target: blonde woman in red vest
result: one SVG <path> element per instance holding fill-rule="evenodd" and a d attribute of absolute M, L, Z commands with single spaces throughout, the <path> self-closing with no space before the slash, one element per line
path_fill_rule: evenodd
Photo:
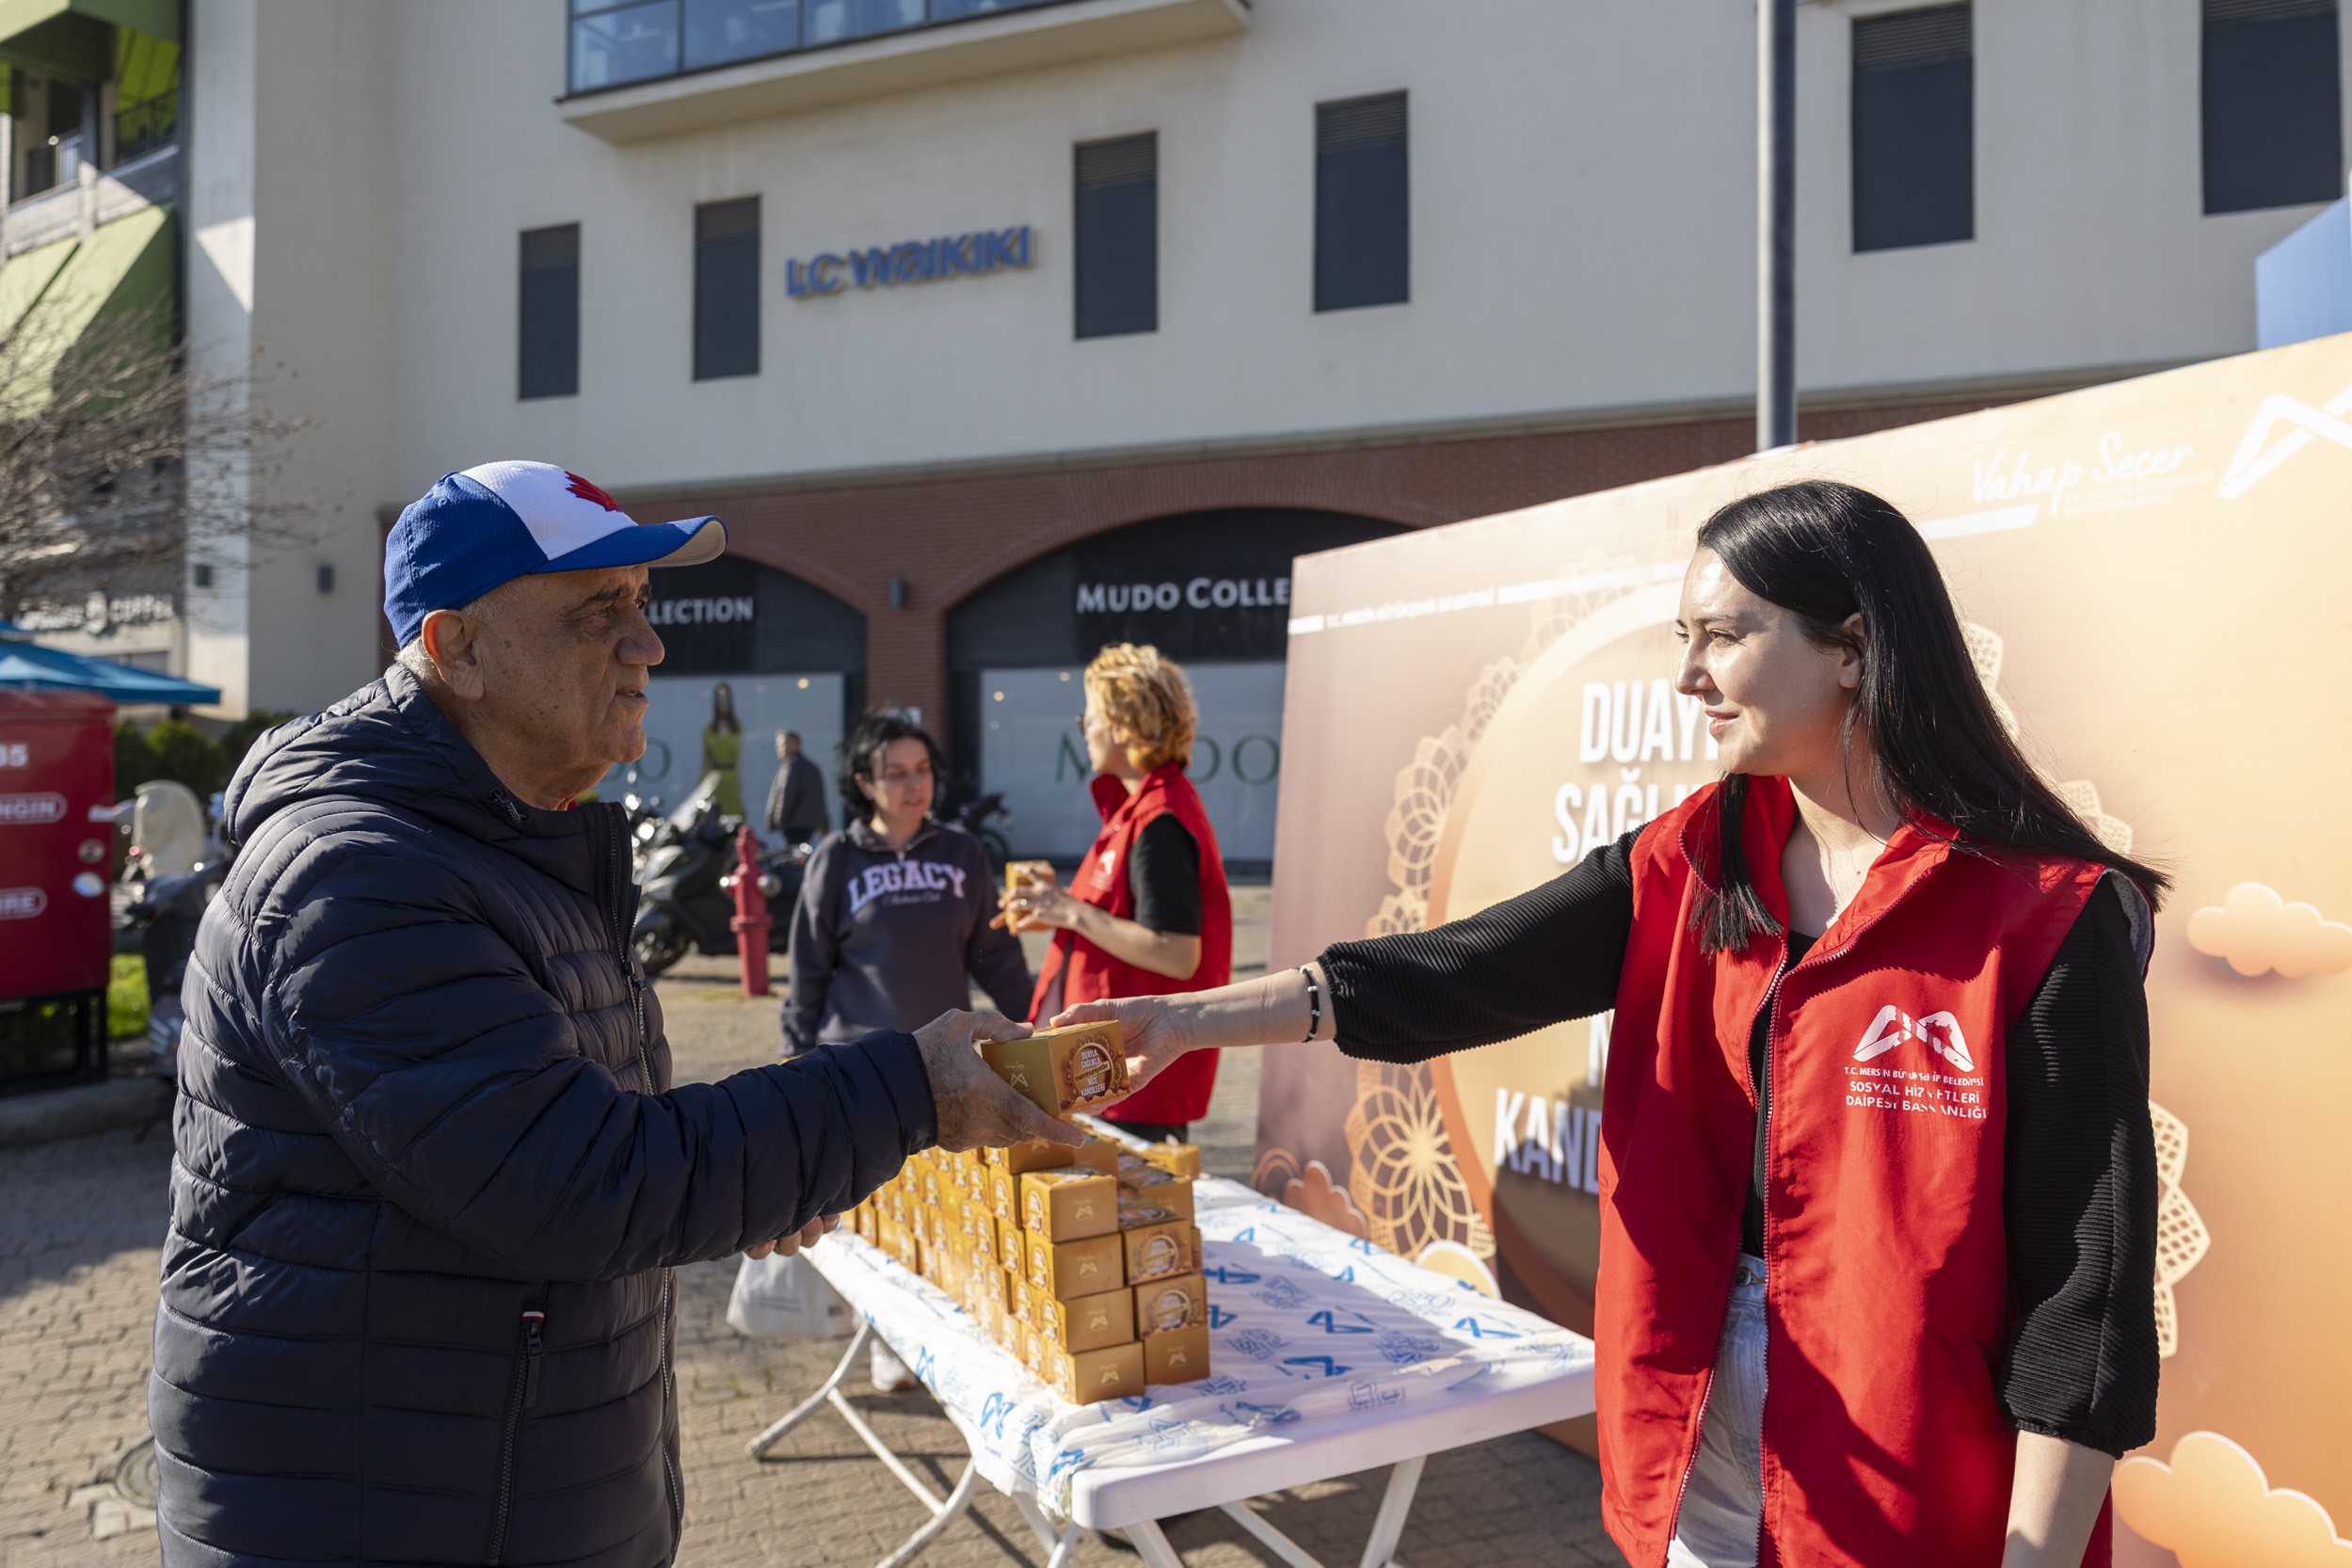
<path fill-rule="evenodd" d="M 1224 985 L 1230 978 L 1232 925 L 1227 886 L 1216 836 L 1188 774 L 1199 712 L 1182 668 L 1151 647 L 1119 643 L 1103 648 L 1084 672 L 1085 710 L 1080 721 L 1094 776 L 1089 788 L 1105 824 L 1065 890 L 1048 885 L 1009 897 L 1004 919 L 1016 926 L 1031 921 L 1058 928 L 1037 983 L 1031 1017 L 1045 1018 L 1079 1002 L 1155 993 L 1201 991 Z M 1190 1124 L 1206 1112 L 1216 1075 L 1217 1052 L 1206 1049 L 1185 1055 L 1105 1119 L 1148 1140 L 1184 1139 Z"/>
<path fill-rule="evenodd" d="M 2158 1354 L 2152 1292 L 2156 1199 L 2143 976 L 2162 873 L 2104 846 L 2026 762 L 1976 677 L 1946 587 L 1920 535 L 1880 498 L 1819 482 L 1768 491 L 1727 505 L 1703 527 L 1681 597 L 1679 691 L 1703 703 L 1726 776 L 1541 888 L 1432 931 L 1335 945 L 1304 968 L 1200 996 L 1077 1008 L 1074 1017 L 1120 1016 L 1146 1074 L 1207 1047 L 1333 1038 L 1351 1056 L 1414 1062 L 1615 1008 L 1604 1096 L 1595 1332 L 1604 1521 L 1632 1564 L 2063 1568 L 2108 1561 L 2107 1482 L 2115 1458 L 2154 1435 Z"/>

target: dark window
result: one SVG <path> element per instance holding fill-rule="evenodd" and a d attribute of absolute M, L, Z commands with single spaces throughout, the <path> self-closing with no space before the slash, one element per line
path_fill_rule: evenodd
<path fill-rule="evenodd" d="M 2201 82 L 2203 212 L 2216 214 L 2332 200 L 2344 194 L 2337 0 L 2203 0 Z"/>
<path fill-rule="evenodd" d="M 696 257 L 694 342 L 694 374 L 696 380 L 758 375 L 760 367 L 760 198 L 752 197 L 697 206 L 696 210 Z"/>
<path fill-rule="evenodd" d="M 1156 132 L 1140 135 L 1080 144 L 1075 149 L 1076 336 L 1081 339 L 1157 330 L 1157 170 Z"/>
<path fill-rule="evenodd" d="M 1853 19 L 1852 31 L 1851 142 L 1853 247 L 1859 252 L 1974 239 L 1972 7 L 1960 4 Z"/>
<path fill-rule="evenodd" d="M 1406 93 L 1399 92 L 1318 104 L 1315 260 L 1315 309 L 1320 312 L 1405 302 L 1409 299 L 1409 232 Z"/>
<path fill-rule="evenodd" d="M 567 224 L 523 232 L 520 236 L 519 360 L 519 398 L 527 399 L 575 395 L 578 390 L 579 307 L 579 224 Z"/>

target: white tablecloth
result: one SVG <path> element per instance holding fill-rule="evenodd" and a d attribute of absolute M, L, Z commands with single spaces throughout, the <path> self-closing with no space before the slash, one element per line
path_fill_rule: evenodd
<path fill-rule="evenodd" d="M 1290 1439 L 1341 1433 L 1355 1412 L 1443 1407 L 1589 1371 L 1593 1348 L 1587 1338 L 1372 1246 L 1231 1181 L 1204 1177 L 1194 1184 L 1210 1305 L 1211 1376 L 1193 1384 L 1151 1386 L 1140 1397 L 1079 1407 L 1063 1401 L 985 1336 L 952 1297 L 847 1231 L 836 1232 L 805 1255 L 907 1363 L 969 1436 L 982 1477 L 1007 1494 L 1030 1494 L 1066 1514 L 1070 1478 L 1087 1467 L 1159 1464 L 1208 1455 L 1279 1424 Z"/>

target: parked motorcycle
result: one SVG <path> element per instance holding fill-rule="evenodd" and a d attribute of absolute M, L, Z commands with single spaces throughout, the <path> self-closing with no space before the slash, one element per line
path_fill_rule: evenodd
<path fill-rule="evenodd" d="M 633 947 L 648 979 L 669 969 L 691 950 L 717 956 L 736 953 L 732 877 L 739 864 L 734 843 L 740 819 L 720 814 L 716 803 L 717 776 L 712 774 L 644 840 L 646 852 L 637 877 L 641 899 L 632 936 Z M 787 950 L 791 915 L 798 897 L 811 846 L 803 843 L 767 851 L 760 857 L 760 886 L 772 920 L 768 946 L 772 952 Z"/>
<path fill-rule="evenodd" d="M 1007 835 L 1014 821 L 1000 792 L 973 793 L 951 813 L 951 819 L 980 840 L 995 879 L 1000 882 L 1012 855 Z"/>

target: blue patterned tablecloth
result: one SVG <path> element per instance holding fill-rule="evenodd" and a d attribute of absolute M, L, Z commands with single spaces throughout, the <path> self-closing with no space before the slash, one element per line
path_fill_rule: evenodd
<path fill-rule="evenodd" d="M 1206 1177 L 1194 1184 L 1210 1310 L 1211 1376 L 1192 1384 L 1151 1386 L 1138 1397 L 1077 1407 L 1062 1400 L 984 1335 L 953 1298 L 844 1229 L 806 1253 L 846 1301 L 909 1365 L 971 1439 L 981 1476 L 1007 1494 L 1028 1494 L 1066 1513 L 1069 1480 L 1082 1468 L 1161 1464 L 1207 1455 L 1277 1426 L 1303 1439 L 1320 1425 L 1337 1431 L 1363 1410 L 1475 1400 L 1589 1370 L 1592 1342 L 1533 1313 L 1491 1299 L 1463 1282 L 1411 1263 L 1230 1181 Z"/>

